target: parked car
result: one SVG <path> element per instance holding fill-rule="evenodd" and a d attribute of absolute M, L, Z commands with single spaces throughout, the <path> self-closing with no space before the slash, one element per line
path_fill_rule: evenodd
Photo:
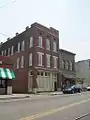
<path fill-rule="evenodd" d="M 87 88 L 87 91 L 90 91 L 90 86 L 85 87 Z"/>
<path fill-rule="evenodd" d="M 63 88 L 63 92 L 64 94 L 68 93 L 72 94 L 77 93 L 81 93 L 82 89 L 78 86 L 77 85 L 73 85 L 73 86 Z"/>

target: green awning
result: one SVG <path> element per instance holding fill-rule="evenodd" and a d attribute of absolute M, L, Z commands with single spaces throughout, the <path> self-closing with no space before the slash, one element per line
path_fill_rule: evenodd
<path fill-rule="evenodd" d="M 0 79 L 15 79 L 15 74 L 13 70 L 6 68 L 0 68 Z"/>

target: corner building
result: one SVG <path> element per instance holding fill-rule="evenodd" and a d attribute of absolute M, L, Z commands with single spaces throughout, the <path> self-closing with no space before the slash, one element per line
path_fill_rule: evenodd
<path fill-rule="evenodd" d="M 16 33 L 16 36 L 11 39 L 9 37 L 6 42 L 1 44 L 0 50 L 0 54 L 3 56 L 9 56 L 14 62 L 14 68 L 13 68 L 16 74 L 16 80 L 12 82 L 13 90 L 13 92 L 20 93 L 35 92 L 35 91 L 39 92 L 48 91 L 55 91 L 58 89 L 59 85 L 59 80 L 58 76 L 59 72 L 59 31 L 53 28 L 52 27 L 48 28 L 38 23 L 33 23 L 30 28 L 27 26 L 24 32 L 20 33 Z"/>

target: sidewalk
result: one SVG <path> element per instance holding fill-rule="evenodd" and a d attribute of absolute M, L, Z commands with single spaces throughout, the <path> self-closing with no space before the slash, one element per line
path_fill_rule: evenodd
<path fill-rule="evenodd" d="M 16 99 L 20 99 L 31 98 L 35 98 L 35 99 L 48 96 L 58 95 L 62 95 L 64 93 L 60 92 L 42 92 L 44 93 L 31 94 L 19 94 L 5 95 L 0 95 L 0 100 L 5 100 Z"/>

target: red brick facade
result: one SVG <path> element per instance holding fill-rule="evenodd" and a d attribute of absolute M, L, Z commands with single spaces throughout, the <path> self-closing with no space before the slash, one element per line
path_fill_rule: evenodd
<path fill-rule="evenodd" d="M 33 74 L 37 73 L 40 70 L 45 71 L 49 71 L 53 73 L 55 72 L 57 75 L 59 71 L 59 51 L 58 53 L 59 49 L 59 31 L 56 30 L 52 28 L 47 28 L 44 26 L 37 23 L 35 23 L 31 25 L 31 27 L 27 29 L 23 32 L 22 33 L 17 35 L 13 38 L 2 44 L 1 49 L 0 47 L 0 51 L 2 51 L 7 50 L 7 49 L 12 47 L 13 45 L 14 47 L 14 54 L 12 55 L 10 55 L 10 57 L 13 61 L 14 62 L 14 66 L 13 68 L 16 74 L 16 79 L 12 84 L 13 88 L 13 92 L 18 92 L 27 93 L 28 91 L 28 75 L 29 70 L 33 71 Z M 18 56 L 20 59 L 22 55 L 23 55 L 25 59 L 24 60 L 24 68 L 16 69 L 16 63 Z M 17 45 L 19 41 L 21 43 L 22 40 L 25 40 L 25 49 L 24 51 L 20 51 L 18 54 L 17 50 Z M 38 56 L 37 52 L 40 52 L 44 54 L 43 57 L 43 65 L 41 67 L 37 65 L 38 61 Z M 46 60 L 46 54 L 50 54 L 51 56 L 51 64 L 50 68 L 47 68 L 46 63 L 47 65 Z M 38 36 L 41 35 L 42 35 L 43 41 L 43 46 L 42 48 L 38 47 Z M 49 38 L 50 42 L 50 49 L 51 47 L 50 51 L 48 50 L 46 50 L 46 41 L 47 37 Z M 31 67 L 29 67 L 29 53 L 32 53 L 32 56 L 33 62 Z M 57 68 L 54 68 L 53 64 L 54 65 L 53 56 L 56 56 L 58 58 L 57 61 Z M 53 41 L 56 41 L 57 47 L 57 52 L 53 52 Z M 29 48 L 30 37 L 33 36 L 33 47 Z M 33 82 L 33 87 L 37 87 L 37 84 L 35 76 L 34 75 Z M 58 79 L 57 81 L 57 86 L 58 84 Z"/>

